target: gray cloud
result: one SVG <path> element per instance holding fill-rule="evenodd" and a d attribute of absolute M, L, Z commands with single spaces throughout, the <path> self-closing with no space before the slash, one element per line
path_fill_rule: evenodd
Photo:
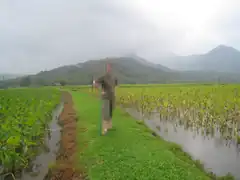
<path fill-rule="evenodd" d="M 46 69 L 54 68 L 63 65 L 77 63 L 85 60 L 108 56 L 121 55 L 134 52 L 147 57 L 158 56 L 166 52 L 180 52 L 194 53 L 197 51 L 203 51 L 216 45 L 222 41 L 232 44 L 239 48 L 239 43 L 235 40 L 240 37 L 237 34 L 237 24 L 235 24 L 237 20 L 232 17 L 232 13 L 227 14 L 225 24 L 229 23 L 232 25 L 225 29 L 224 23 L 216 21 L 216 24 L 200 38 L 196 40 L 197 34 L 189 39 L 189 32 L 192 33 L 192 29 L 180 21 L 176 20 L 177 16 L 163 16 L 158 14 L 154 14 L 161 5 L 157 0 L 145 1 L 153 4 L 156 3 L 156 7 L 152 11 L 140 5 L 144 0 L 139 1 L 115 0 L 73 0 L 69 1 L 63 0 L 2 0 L 0 4 L 0 72 L 25 73 L 34 73 Z M 212 39 L 205 34 L 209 34 L 214 33 L 218 31 L 218 35 Z M 222 17 L 221 11 L 216 17 Z M 191 44 L 195 44 L 195 48 L 193 49 Z M 224 30 L 219 31 L 219 28 Z"/>

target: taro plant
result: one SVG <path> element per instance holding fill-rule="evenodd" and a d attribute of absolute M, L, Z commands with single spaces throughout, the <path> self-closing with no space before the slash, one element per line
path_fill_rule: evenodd
<path fill-rule="evenodd" d="M 38 89 L 27 89 L 18 89 L 0 90 L 0 122 L 1 120 L 0 127 L 0 174 L 6 173 L 10 173 L 28 166 L 28 163 L 36 154 L 35 148 L 43 143 L 41 139 L 44 135 L 46 126 L 51 119 L 49 115 L 55 107 L 59 102 L 60 98 L 60 92 L 55 89 L 46 88 Z"/>

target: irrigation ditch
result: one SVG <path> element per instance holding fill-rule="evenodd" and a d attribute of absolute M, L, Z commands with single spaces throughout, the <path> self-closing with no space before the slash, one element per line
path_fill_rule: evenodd
<path fill-rule="evenodd" d="M 50 169 L 49 167 L 49 171 L 44 180 L 81 180 L 86 179 L 86 175 L 82 173 L 84 171 L 80 171 L 80 167 L 76 164 L 76 158 L 77 160 L 76 153 L 78 151 L 77 142 L 77 116 L 73 106 L 73 103 L 72 98 L 70 93 L 64 91 L 63 96 L 64 108 L 60 116 L 59 123 L 62 128 L 60 146 L 56 160 L 55 165 L 53 165 Z"/>
<path fill-rule="evenodd" d="M 76 138 L 77 118 L 73 105 L 72 99 L 70 94 L 64 91 L 62 97 L 62 102 L 53 110 L 51 116 L 52 120 L 50 122 L 45 128 L 45 135 L 43 139 L 36 139 L 36 141 L 43 141 L 36 147 L 35 151 L 37 155 L 29 161 L 26 168 L 22 169 L 7 170 L 6 172 L 2 172 L 0 176 L 0 180 L 70 180 L 72 179 L 77 180 L 81 180 L 85 178 L 82 173 L 76 169 L 75 158 L 75 152 L 77 148 Z"/>
<path fill-rule="evenodd" d="M 21 169 L 13 166 L 13 168 L 11 169 L 6 169 L 5 171 L 7 172 L 2 172 L 0 176 L 0 180 L 33 180 L 31 179 L 38 180 L 43 180 L 45 175 L 48 173 L 49 165 L 51 163 L 55 161 L 57 152 L 58 152 L 60 139 L 61 139 L 61 128 L 58 124 L 58 120 L 61 113 L 63 109 L 63 103 L 59 103 L 56 107 L 52 112 L 51 117 L 50 115 L 51 119 L 50 123 L 45 126 L 45 134 L 43 138 L 37 137 L 33 137 L 33 139 L 35 139 L 37 145 L 31 147 L 35 154 L 38 154 L 35 156 L 31 156 L 31 160 L 30 158 L 27 163 L 27 167 Z M 20 150 L 16 149 L 20 154 Z"/>

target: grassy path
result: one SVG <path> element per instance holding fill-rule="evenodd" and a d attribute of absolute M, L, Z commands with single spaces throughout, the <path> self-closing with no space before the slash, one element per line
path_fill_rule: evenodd
<path fill-rule="evenodd" d="M 118 129 L 110 132 L 105 136 L 99 136 L 100 101 L 92 96 L 78 92 L 72 92 L 73 99 L 77 113 L 79 117 L 78 123 L 79 159 L 80 164 L 85 166 L 90 180 L 161 180 L 178 180 L 176 179 L 182 180 L 187 179 L 191 180 L 198 179 L 210 179 L 202 169 L 183 152 L 181 150 L 177 145 L 165 141 L 158 137 L 154 137 L 151 133 L 145 126 L 134 121 L 130 116 L 118 109 L 114 113 L 113 125 Z M 87 127 L 87 132 L 82 129 Z"/>

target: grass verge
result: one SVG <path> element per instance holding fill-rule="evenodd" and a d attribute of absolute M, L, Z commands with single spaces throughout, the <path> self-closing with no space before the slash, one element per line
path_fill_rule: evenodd
<path fill-rule="evenodd" d="M 79 156 L 79 164 L 85 167 L 86 172 L 90 180 L 155 180 L 159 179 L 164 180 L 195 180 L 215 179 L 211 175 L 206 173 L 201 165 L 198 161 L 193 161 L 189 155 L 181 150 L 179 146 L 173 143 L 167 142 L 159 137 L 153 135 L 150 130 L 140 123 L 138 123 L 131 117 L 117 108 L 114 113 L 113 124 L 117 131 L 111 131 L 105 136 L 100 136 L 99 133 L 100 107 L 100 100 L 87 94 L 79 92 L 71 92 L 77 113 L 79 118 L 78 123 L 78 132 Z M 232 179 L 226 177 L 220 179 Z M 87 130 L 81 130 L 87 128 Z"/>

